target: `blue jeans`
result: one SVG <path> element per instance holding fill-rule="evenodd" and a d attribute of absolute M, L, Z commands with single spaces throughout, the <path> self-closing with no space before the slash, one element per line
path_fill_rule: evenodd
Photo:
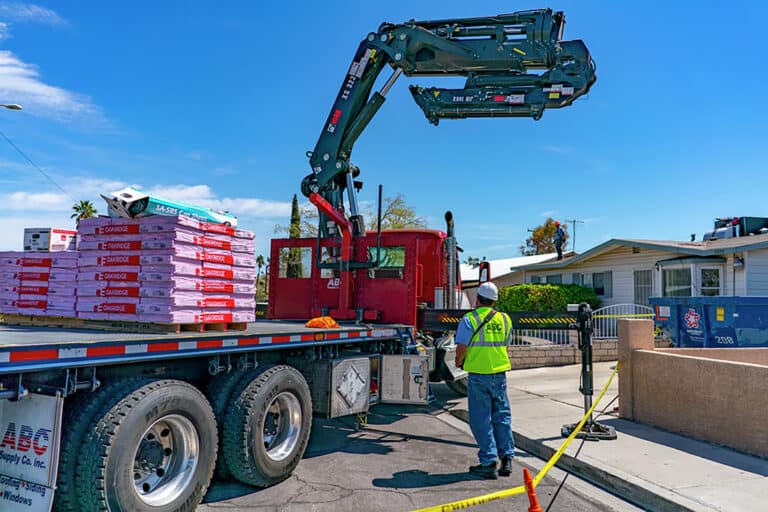
<path fill-rule="evenodd" d="M 506 384 L 506 377 L 504 373 L 489 375 L 470 373 L 468 380 L 468 392 L 469 422 L 471 430 L 479 447 L 478 457 L 481 464 L 486 465 L 495 464 L 497 458 L 510 457 L 514 456 L 514 440 L 511 425 L 511 413 Z"/>

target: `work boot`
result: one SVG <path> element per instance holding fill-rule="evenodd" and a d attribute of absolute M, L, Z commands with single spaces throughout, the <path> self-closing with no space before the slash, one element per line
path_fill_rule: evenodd
<path fill-rule="evenodd" d="M 512 466 L 511 468 L 512 457 L 506 456 L 501 459 L 501 464 L 498 470 L 498 474 L 502 476 L 510 476 L 511 474 Z"/>
<path fill-rule="evenodd" d="M 480 464 L 473 466 L 469 467 L 469 473 L 473 475 L 478 476 L 485 479 L 497 479 L 496 463 L 495 462 L 488 465 L 484 465 Z"/>

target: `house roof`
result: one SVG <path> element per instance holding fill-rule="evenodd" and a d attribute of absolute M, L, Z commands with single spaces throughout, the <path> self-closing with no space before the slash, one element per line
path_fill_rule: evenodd
<path fill-rule="evenodd" d="M 504 275 L 517 271 L 521 267 L 545 262 L 551 260 L 555 260 L 557 256 L 554 252 L 548 254 L 489 260 L 492 280 Z M 466 283 L 478 281 L 479 275 L 479 270 L 477 266 L 461 264 L 460 271 L 462 282 Z"/>
<path fill-rule="evenodd" d="M 517 268 L 517 270 L 540 270 L 564 268 L 593 258 L 617 247 L 636 247 L 664 251 L 677 254 L 697 257 L 720 256 L 750 250 L 768 248 L 768 234 L 694 242 L 687 242 L 654 240 L 612 239 L 574 257 L 567 257 L 559 261 L 536 264 L 532 264 Z"/>

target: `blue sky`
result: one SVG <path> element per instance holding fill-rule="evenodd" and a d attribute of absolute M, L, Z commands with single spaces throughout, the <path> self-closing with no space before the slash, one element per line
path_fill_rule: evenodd
<path fill-rule="evenodd" d="M 313 148 L 360 40 L 383 21 L 480 16 L 548 6 L 566 13 L 565 39 L 584 39 L 596 62 L 598 79 L 588 96 L 568 108 L 546 111 L 542 119 L 477 119 L 429 124 L 406 90 L 408 84 L 433 85 L 431 78 L 400 78 L 381 111 L 357 143 L 352 160 L 362 171 L 364 201 L 375 202 L 377 184 L 383 184 L 385 196 L 400 193 L 433 228 L 443 228 L 443 212 L 452 209 L 464 256 L 515 257 L 528 231 L 549 217 L 585 220 L 577 228 L 577 250 L 583 251 L 612 237 L 685 240 L 710 228 L 713 217 L 735 215 L 768 216 L 764 89 L 768 83 L 763 22 L 768 11 L 764 3 L 732 1 L 714 7 L 698 2 L 558 2 L 542 3 L 391 0 L 377 4 L 347 1 L 285 2 L 101 2 L 0 2 L 0 102 L 23 104 L 24 112 L 0 110 L 0 129 L 65 191 L 28 165 L 4 139 L 0 139 L 0 249 L 20 249 L 23 226 L 71 226 L 70 208 L 75 199 L 89 199 L 105 210 L 99 195 L 132 183 L 169 197 L 228 209 L 239 217 L 242 226 L 257 232 L 257 252 L 267 255 L 274 226 L 288 222 L 291 198 L 310 169 L 304 153 Z"/>

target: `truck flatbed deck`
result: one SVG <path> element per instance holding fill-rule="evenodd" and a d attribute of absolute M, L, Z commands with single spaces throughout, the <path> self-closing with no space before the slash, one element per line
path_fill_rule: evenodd
<path fill-rule="evenodd" d="M 214 354 L 258 351 L 293 344 L 300 346 L 312 346 L 345 342 L 354 343 L 401 336 L 411 336 L 411 327 L 403 325 L 342 324 L 338 328 L 328 329 L 306 328 L 303 322 L 275 321 L 265 320 L 251 323 L 245 331 L 215 332 L 188 332 L 168 334 L 143 334 L 37 327 L 0 325 L 0 374 L 45 368 L 86 366 L 178 357 L 195 357 L 207 352 Z"/>

